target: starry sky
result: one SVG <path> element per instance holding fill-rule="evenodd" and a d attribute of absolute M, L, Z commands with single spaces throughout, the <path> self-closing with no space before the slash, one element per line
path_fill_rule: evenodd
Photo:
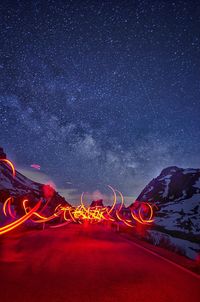
<path fill-rule="evenodd" d="M 19 170 L 33 179 L 40 181 L 52 180 L 60 192 L 71 201 L 75 202 L 80 192 L 85 191 L 94 195 L 107 194 L 106 184 L 110 184 L 125 194 L 127 204 L 133 200 L 150 180 L 158 175 L 163 168 L 172 165 L 183 167 L 200 167 L 200 6 L 200 1 L 141 0 L 107 1 L 69 1 L 8 1 L 2 0 L 0 4 L 0 18 L 1 22 L 0 39 L 0 144 L 4 148 L 9 158 L 13 160 Z M 42 166 L 40 171 L 30 167 L 33 163 Z"/>

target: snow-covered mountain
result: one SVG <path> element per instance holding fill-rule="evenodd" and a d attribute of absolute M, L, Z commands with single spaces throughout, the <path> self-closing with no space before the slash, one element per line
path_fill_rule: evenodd
<path fill-rule="evenodd" d="M 13 204 L 16 210 L 16 211 L 20 211 L 21 203 L 20 201 L 24 198 L 28 198 L 31 203 L 37 202 L 40 198 L 46 199 L 48 196 L 49 202 L 49 207 L 54 209 L 56 205 L 60 203 L 65 205 L 68 204 L 65 199 L 61 196 L 52 188 L 48 185 L 38 183 L 31 180 L 24 176 L 16 170 L 16 175 L 17 176 L 13 177 L 12 172 L 9 166 L 5 162 L 0 161 L 0 203 L 2 203 L 10 196 L 14 197 Z M 6 158 L 5 152 L 4 154 L 1 147 L 0 149 L 0 158 Z"/>
<path fill-rule="evenodd" d="M 153 228 L 147 233 L 152 237 L 154 242 L 158 245 L 160 241 L 164 241 L 174 246 L 179 249 L 188 256 L 192 258 L 196 257 L 200 251 L 200 169 L 184 169 L 174 166 L 164 169 L 158 177 L 154 179 L 146 186 L 137 199 L 139 201 L 146 201 L 155 203 L 158 208 L 155 212 L 155 223 Z"/>
<path fill-rule="evenodd" d="M 16 175 L 17 176 L 13 177 L 11 169 L 4 163 L 0 161 L 0 191 L 1 197 L 3 193 L 3 195 L 14 196 L 14 197 L 32 194 L 36 197 L 38 197 L 41 195 L 42 187 L 44 185 L 35 182 L 22 175 L 22 174 L 16 171 Z"/>

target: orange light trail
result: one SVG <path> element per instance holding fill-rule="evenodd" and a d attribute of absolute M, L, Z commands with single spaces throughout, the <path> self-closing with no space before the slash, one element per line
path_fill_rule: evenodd
<path fill-rule="evenodd" d="M 140 207 L 138 211 L 138 214 L 137 214 L 133 211 L 135 210 L 131 211 L 131 214 L 134 220 L 135 220 L 141 224 L 148 224 L 153 222 L 152 216 L 153 218 L 153 208 L 149 203 L 145 202 L 141 202 L 140 205 Z M 144 206 L 148 206 L 150 210 L 150 213 L 148 218 L 143 218 L 142 215 L 142 211 L 144 207 Z"/>
<path fill-rule="evenodd" d="M 41 204 L 41 201 L 39 201 L 32 210 L 20 218 L 11 223 L 10 223 L 5 226 L 0 228 L 0 235 L 1 235 L 12 230 L 16 228 L 22 224 L 31 217 L 34 212 L 38 210 Z"/>
<path fill-rule="evenodd" d="M 12 171 L 12 174 L 14 178 L 16 175 L 16 173 L 15 168 L 13 164 L 10 160 L 6 159 L 0 159 L 0 161 L 4 162 L 8 165 L 9 165 Z"/>
<path fill-rule="evenodd" d="M 11 202 L 13 201 L 13 197 L 8 197 L 10 198 L 7 198 L 3 205 L 3 212 L 5 216 L 9 216 L 7 214 L 7 209 L 8 207 L 8 212 L 11 217 L 14 218 L 16 217 L 12 214 L 11 207 Z"/>
<path fill-rule="evenodd" d="M 83 195 L 81 195 L 81 204 L 76 207 L 59 205 L 55 207 L 53 214 L 47 217 L 42 213 L 45 206 L 41 207 L 42 201 L 40 201 L 31 209 L 28 203 L 28 199 L 24 199 L 22 202 L 22 208 L 25 213 L 22 217 L 10 223 L 5 226 L 0 228 L 0 235 L 12 230 L 16 228 L 22 224 L 29 219 L 34 223 L 42 223 L 49 222 L 56 219 L 60 218 L 60 223 L 49 227 L 54 228 L 64 226 L 72 222 L 82 224 L 84 220 L 93 223 L 97 223 L 101 222 L 106 221 L 118 224 L 121 223 L 129 227 L 135 227 L 135 221 L 141 224 L 149 224 L 153 222 L 153 207 L 149 203 L 145 202 L 141 202 L 139 209 L 129 211 L 133 219 L 127 219 L 124 215 L 122 211 L 123 206 L 124 202 L 124 198 L 121 192 L 116 190 L 121 198 L 121 204 L 119 208 L 115 210 L 116 200 L 116 194 L 115 192 L 113 206 L 109 208 L 105 206 L 98 206 L 88 207 L 84 206 L 82 201 Z M 3 208 L 3 212 L 5 216 L 9 216 L 14 219 L 16 219 L 12 213 L 10 204 L 13 200 L 13 197 L 8 197 L 4 203 Z"/>
<path fill-rule="evenodd" d="M 153 208 L 154 204 L 150 204 L 146 202 L 141 202 L 136 205 L 134 209 L 128 210 L 124 207 L 124 198 L 121 192 L 108 185 L 108 188 L 113 192 L 113 203 L 111 207 L 105 206 L 85 206 L 83 201 L 84 195 L 84 191 L 81 195 L 80 200 L 80 205 L 75 207 L 73 206 L 59 204 L 55 206 L 55 208 L 50 215 L 44 214 L 49 207 L 50 198 L 47 198 L 45 203 L 38 201 L 35 206 L 31 208 L 29 205 L 29 200 L 27 199 L 22 200 L 21 207 L 25 214 L 17 220 L 15 215 L 13 215 L 11 208 L 11 202 L 15 208 L 14 197 L 10 197 L 6 199 L 3 205 L 3 213 L 6 217 L 10 217 L 15 220 L 0 228 L 0 235 L 10 231 L 18 227 L 29 219 L 33 223 L 42 224 L 44 230 L 44 224 L 53 220 L 55 225 L 50 225 L 51 228 L 56 228 L 64 226 L 70 223 L 77 223 L 81 224 L 85 221 L 92 223 L 98 223 L 106 221 L 111 222 L 109 223 L 123 224 L 129 227 L 135 227 L 137 222 L 141 224 L 151 224 L 153 221 Z M 14 177 L 16 173 L 15 168 L 11 161 L 4 159 L 0 159 L 11 167 L 13 176 Z M 116 209 L 117 199 L 117 192 L 121 200 L 120 206 Z M 131 218 L 127 219 L 127 211 L 129 211 L 129 215 Z"/>

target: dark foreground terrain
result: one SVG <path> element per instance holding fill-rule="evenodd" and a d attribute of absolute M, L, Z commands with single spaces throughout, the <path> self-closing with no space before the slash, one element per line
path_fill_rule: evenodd
<path fill-rule="evenodd" d="M 168 262 L 145 251 L 133 243 L 121 237 L 111 229 L 98 226 L 70 225 L 62 228 L 25 232 L 20 231 L 0 237 L 0 301 L 5 302 L 11 301 L 16 302 L 48 301 L 87 302 L 117 301 L 126 302 L 140 301 L 167 302 L 172 301 L 191 302 L 200 301 L 200 279 Z"/>

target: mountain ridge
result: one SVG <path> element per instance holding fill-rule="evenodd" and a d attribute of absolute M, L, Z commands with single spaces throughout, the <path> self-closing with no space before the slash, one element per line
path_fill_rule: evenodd
<path fill-rule="evenodd" d="M 146 236 L 159 244 L 158 237 L 162 242 L 164 237 L 169 244 L 177 245 L 188 257 L 195 258 L 200 252 L 200 169 L 188 168 L 180 168 L 176 166 L 171 166 L 162 170 L 159 175 L 148 183 L 139 195 L 137 199 L 137 202 L 145 201 L 156 205 L 155 212 L 154 223 L 151 228 L 151 230 L 148 230 Z M 134 207 L 134 203 L 129 206 Z"/>
<path fill-rule="evenodd" d="M 49 207 L 53 209 L 59 204 L 69 205 L 69 204 L 64 197 L 60 196 L 58 192 L 52 188 L 49 184 L 42 184 L 34 181 L 23 175 L 16 170 L 16 174 L 14 178 L 10 167 L 4 162 L 0 160 L 0 203 L 3 203 L 9 196 L 14 198 L 13 202 L 13 206 L 16 207 L 16 210 L 20 210 L 21 203 L 22 199 L 27 198 L 32 204 L 36 203 L 39 199 L 48 200 Z M 5 159 L 6 157 L 5 153 L 3 152 L 1 147 L 0 150 L 0 159 Z M 4 154 L 2 158 L 2 153 Z"/>

